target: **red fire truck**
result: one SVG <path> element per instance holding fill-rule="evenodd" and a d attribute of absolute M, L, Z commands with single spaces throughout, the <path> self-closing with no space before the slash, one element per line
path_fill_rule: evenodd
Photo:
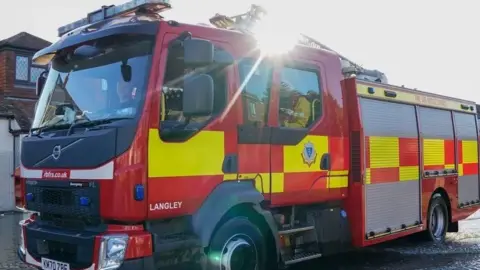
<path fill-rule="evenodd" d="M 362 68 L 305 35 L 302 43 L 279 55 L 271 55 L 261 49 L 250 28 L 261 21 L 262 9 L 254 5 L 248 13 L 231 17 L 217 15 L 211 19 L 212 26 L 188 24 L 163 18 L 160 14 L 171 7 L 165 0 L 137 0 L 118 6 L 104 6 L 84 19 L 59 29 L 60 40 L 35 54 L 34 62 L 51 66 L 37 81 L 38 102 L 31 132 L 22 142 L 21 176 L 25 181 L 26 210 L 36 212 L 21 223 L 22 238 L 18 253 L 23 262 L 41 269 L 262 269 L 293 264 L 414 234 L 435 242 L 444 242 L 446 232 L 458 232 L 458 222 L 476 212 L 480 203 L 479 182 L 477 108 L 475 103 L 388 84 L 385 73 Z"/>

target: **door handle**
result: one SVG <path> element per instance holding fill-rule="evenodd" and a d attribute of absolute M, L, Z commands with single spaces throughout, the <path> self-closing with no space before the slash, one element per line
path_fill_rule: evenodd
<path fill-rule="evenodd" d="M 321 158 L 320 165 L 320 169 L 323 170 L 327 170 L 327 171 L 331 169 L 331 161 L 330 154 L 328 153 L 324 153 Z"/>
<path fill-rule="evenodd" d="M 224 157 L 222 168 L 223 173 L 227 174 L 230 173 L 237 173 L 238 171 L 238 159 L 236 154 L 229 154 Z"/>

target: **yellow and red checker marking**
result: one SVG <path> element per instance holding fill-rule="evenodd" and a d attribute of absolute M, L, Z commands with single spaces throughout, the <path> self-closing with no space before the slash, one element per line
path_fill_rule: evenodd
<path fill-rule="evenodd" d="M 374 136 L 367 136 L 365 141 L 366 157 L 366 184 L 372 184 L 392 182 L 402 181 L 417 180 L 419 179 L 419 164 L 418 143 L 418 139 L 414 138 L 382 137 Z"/>

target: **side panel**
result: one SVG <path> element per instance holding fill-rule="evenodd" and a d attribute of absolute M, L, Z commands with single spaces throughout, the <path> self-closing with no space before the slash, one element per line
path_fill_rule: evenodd
<path fill-rule="evenodd" d="M 460 207 L 471 204 L 480 203 L 478 164 L 478 147 L 477 138 L 476 115 L 454 112 L 454 119 L 456 128 L 458 168 L 458 202 Z"/>
<path fill-rule="evenodd" d="M 441 172 L 443 175 L 443 170 L 447 169 L 448 170 L 455 169 L 455 151 L 453 126 L 451 112 L 443 110 L 423 107 L 418 107 L 419 114 L 420 130 L 422 134 L 423 164 L 424 172 L 426 175 L 435 176 L 436 172 Z"/>
<path fill-rule="evenodd" d="M 365 202 L 365 233 L 372 237 L 379 234 L 387 233 L 417 225 L 420 221 L 420 197 L 419 164 L 418 132 L 414 105 L 410 105 L 360 98 L 362 120 L 364 128 L 366 157 Z"/>
<path fill-rule="evenodd" d="M 452 208 L 457 204 L 457 189 L 456 164 L 455 153 L 457 150 L 455 146 L 453 126 L 452 112 L 450 111 L 432 108 L 427 108 L 419 105 L 417 108 L 421 136 L 422 164 L 421 170 L 422 176 L 422 209 L 423 223 L 426 225 L 429 205 L 433 192 L 438 189 L 443 189 L 449 197 Z"/>

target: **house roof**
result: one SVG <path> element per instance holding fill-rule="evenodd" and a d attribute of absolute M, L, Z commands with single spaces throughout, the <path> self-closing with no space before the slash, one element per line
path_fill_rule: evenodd
<path fill-rule="evenodd" d="M 21 32 L 4 40 L 0 40 L 0 48 L 3 47 L 12 47 L 17 48 L 37 51 L 42 49 L 51 45 L 52 43 L 43 39 L 33 35 L 26 32 Z"/>
<path fill-rule="evenodd" d="M 0 117 L 14 117 L 22 130 L 28 130 L 30 127 L 33 119 L 36 100 L 34 99 L 26 99 L 3 96 L 0 93 Z M 13 49 L 19 49 L 33 51 L 37 51 L 42 49 L 51 45 L 50 42 L 26 32 L 20 32 L 20 33 L 0 41 L 0 50 L 4 48 Z"/>
<path fill-rule="evenodd" d="M 21 130 L 29 130 L 33 120 L 36 100 L 20 99 L 11 99 L 7 98 L 0 101 L 0 115 L 7 116 L 13 116 L 19 125 Z"/>

